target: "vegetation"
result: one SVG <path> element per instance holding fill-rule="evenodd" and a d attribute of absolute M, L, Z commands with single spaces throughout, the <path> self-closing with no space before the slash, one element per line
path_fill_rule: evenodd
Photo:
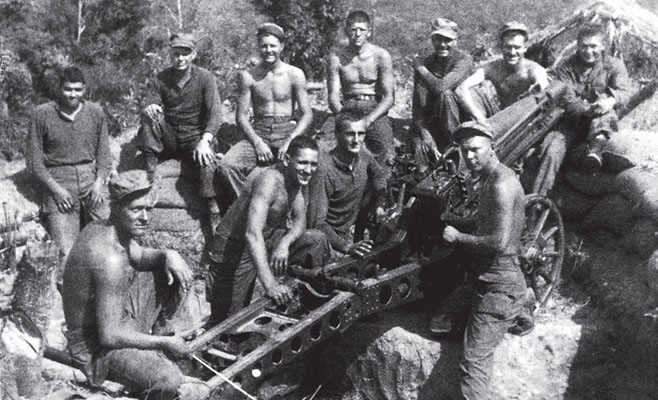
<path fill-rule="evenodd" d="M 349 10 L 359 8 L 372 13 L 374 20 L 374 42 L 389 50 L 392 54 L 399 85 L 408 85 L 411 75 L 410 58 L 431 51 L 428 37 L 429 21 L 436 16 L 451 18 L 460 24 L 460 46 L 481 58 L 486 57 L 495 45 L 496 30 L 504 22 L 513 19 L 526 22 L 531 29 L 543 28 L 569 14 L 586 0 L 549 0 L 538 7 L 534 0 L 497 1 L 475 0 L 429 2 L 422 0 L 181 0 L 0 0 L 0 50 L 6 51 L 9 62 L 4 81 L 0 85 L 0 97 L 8 106 L 9 119 L 0 109 L 0 149 L 6 159 L 21 155 L 30 109 L 36 104 L 42 103 L 55 96 L 57 71 L 64 65 L 74 63 L 81 65 L 88 75 L 89 99 L 102 103 L 108 114 L 113 135 L 136 124 L 149 79 L 168 64 L 168 38 L 171 33 L 181 30 L 195 33 L 199 41 L 198 64 L 214 72 L 223 98 L 233 102 L 235 91 L 235 74 L 255 53 L 255 26 L 266 21 L 273 21 L 283 26 L 287 33 L 285 58 L 305 71 L 310 80 L 323 80 L 324 55 L 341 36 L 342 20 Z"/>

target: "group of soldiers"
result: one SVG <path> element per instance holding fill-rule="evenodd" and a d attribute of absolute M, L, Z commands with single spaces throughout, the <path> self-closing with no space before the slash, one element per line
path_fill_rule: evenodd
<path fill-rule="evenodd" d="M 335 47 L 327 59 L 328 104 L 335 117 L 335 147 L 327 150 L 306 132 L 313 118 L 303 71 L 281 60 L 286 32 L 273 22 L 259 26 L 256 33 L 260 60 L 239 73 L 236 123 L 243 137 L 220 159 L 212 147 L 221 122 L 221 102 L 213 74 L 193 64 L 197 51 L 194 36 L 180 32 L 170 38 L 172 65 L 155 77 L 137 138 L 143 169 L 122 172 L 109 179 L 109 205 L 103 194 L 112 167 L 106 119 L 99 105 L 84 100 L 86 85 L 80 68 L 65 67 L 60 80 L 60 99 L 37 107 L 29 130 L 28 164 L 44 191 L 41 212 L 49 233 L 66 255 L 66 267 L 57 274 L 64 306 L 70 355 L 92 385 L 109 379 L 122 383 L 142 397 L 169 399 L 203 399 L 209 390 L 200 380 L 185 376 L 165 354 L 176 357 L 189 354 L 184 338 L 168 333 L 159 321 L 192 286 L 193 272 L 177 251 L 146 248 L 138 243 L 149 226 L 149 213 L 157 199 L 153 189 L 158 161 L 168 158 L 180 159 L 184 167 L 197 171 L 199 194 L 207 202 L 209 219 L 218 220 L 211 242 L 207 244 L 207 299 L 212 310 L 206 326 L 213 326 L 248 305 L 257 282 L 265 295 L 280 305 L 292 299 L 292 290 L 279 279 L 290 263 L 314 268 L 338 257 L 360 257 L 370 253 L 373 242 L 363 238 L 367 220 L 381 221 L 385 214 L 387 181 L 395 152 L 392 125 L 386 114 L 394 104 L 394 82 L 391 55 L 371 42 L 372 28 L 368 13 L 353 10 L 344 23 L 348 44 Z M 429 35 L 435 52 L 414 62 L 413 120 L 412 137 L 417 160 L 425 164 L 437 161 L 448 146 L 458 143 L 465 166 L 480 183 L 480 202 L 476 216 L 467 219 L 446 212 L 443 241 L 461 246 L 475 256 L 469 274 L 469 303 L 465 310 L 441 306 L 429 325 L 434 333 L 451 332 L 456 313 L 467 313 L 460 396 L 466 399 L 487 399 L 494 351 L 526 302 L 526 283 L 517 259 L 524 219 L 524 191 L 515 172 L 500 162 L 495 152 L 496 129 L 487 118 L 527 95 L 545 90 L 552 78 L 566 83 L 565 115 L 557 130 L 549 134 L 539 148 L 540 166 L 532 192 L 548 194 L 569 148 L 584 147 L 573 161 L 590 172 L 602 167 L 601 150 L 615 130 L 616 112 L 629 99 L 629 81 L 623 62 L 605 54 L 605 31 L 593 26 L 580 30 L 576 55 L 550 74 L 539 64 L 524 58 L 529 30 L 517 21 L 503 25 L 499 35 L 502 57 L 475 68 L 472 57 L 457 48 L 458 28 L 454 22 L 439 17 L 432 21 Z"/>

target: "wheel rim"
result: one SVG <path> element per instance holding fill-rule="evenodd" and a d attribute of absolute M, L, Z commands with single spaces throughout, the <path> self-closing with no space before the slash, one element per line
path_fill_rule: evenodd
<path fill-rule="evenodd" d="M 522 237 L 521 263 L 529 286 L 533 291 L 535 296 L 535 312 L 546 304 L 552 292 L 557 285 L 559 280 L 565 251 L 564 228 L 561 216 L 557 208 L 553 202 L 544 196 L 533 194 L 526 198 L 526 222 Z"/>

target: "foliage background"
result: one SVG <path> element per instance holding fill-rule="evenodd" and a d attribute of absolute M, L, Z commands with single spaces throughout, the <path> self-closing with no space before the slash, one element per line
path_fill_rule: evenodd
<path fill-rule="evenodd" d="M 168 36 L 180 30 L 196 33 L 199 43 L 198 64 L 214 72 L 223 98 L 232 103 L 235 93 L 235 74 L 256 53 L 255 26 L 266 21 L 275 21 L 286 29 L 287 40 L 284 58 L 303 69 L 310 80 L 322 81 L 324 73 L 324 57 L 333 44 L 343 39 L 340 23 L 350 9 L 360 8 L 370 12 L 374 19 L 374 42 L 389 50 L 393 57 L 398 86 L 409 85 L 411 75 L 410 58 L 431 51 L 427 34 L 430 19 L 439 16 L 450 18 L 460 24 L 460 46 L 482 59 L 494 50 L 497 27 L 509 20 L 523 21 L 532 29 L 541 29 L 571 13 L 587 0 L 549 0 L 541 2 L 534 0 L 441 0 L 430 2 L 423 0 L 88 0 L 0 0 L 0 50 L 9 64 L 0 88 L 0 130 L 0 152 L 5 159 L 21 157 L 31 107 L 56 96 L 57 72 L 64 64 L 75 63 L 82 66 L 88 78 L 89 99 L 103 104 L 109 117 L 113 135 L 136 124 L 149 79 L 168 64 Z M 638 0 L 641 4 L 655 11 L 658 7 L 654 0 Z"/>

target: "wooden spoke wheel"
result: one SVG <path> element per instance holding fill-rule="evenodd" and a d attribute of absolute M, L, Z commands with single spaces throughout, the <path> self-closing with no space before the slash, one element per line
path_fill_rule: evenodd
<path fill-rule="evenodd" d="M 544 306 L 559 281 L 565 250 L 564 227 L 560 213 L 555 204 L 546 197 L 536 194 L 526 195 L 526 215 L 525 226 L 522 237 L 522 247 L 520 257 L 522 268 L 525 274 L 528 285 L 533 290 L 535 297 L 535 311 Z"/>

